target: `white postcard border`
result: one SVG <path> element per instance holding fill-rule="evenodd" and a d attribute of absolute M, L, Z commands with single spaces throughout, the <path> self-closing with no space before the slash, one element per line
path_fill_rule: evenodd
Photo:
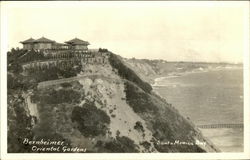
<path fill-rule="evenodd" d="M 41 160 L 44 159 L 87 159 L 122 159 L 126 160 L 133 159 L 176 159 L 249 159 L 250 157 L 250 136 L 249 138 L 250 129 L 249 125 L 250 119 L 249 115 L 250 111 L 249 106 L 249 80 L 249 59 L 250 61 L 249 52 L 249 2 L 227 2 L 226 6 L 227 5 L 232 7 L 238 5 L 243 7 L 246 15 L 245 20 L 244 30 L 245 34 L 244 53 L 244 152 L 240 153 L 146 153 L 140 154 L 128 153 L 124 154 L 110 153 L 112 154 L 104 153 L 86 153 L 82 154 L 76 153 L 38 153 L 40 154 L 32 153 L 21 153 L 15 154 L 11 153 L 7 153 L 7 96 L 7 60 L 7 37 L 8 39 L 7 30 L 8 30 L 6 13 L 9 6 L 11 5 L 5 5 L 9 2 L 1 2 L 1 59 L 1 89 L 1 146 L 1 158 L 5 160 L 28 159 L 32 160 L 37 159 Z M 39 2 L 44 4 L 41 6 L 47 6 L 48 4 L 62 6 L 70 6 L 76 4 L 80 6 L 81 3 L 89 3 L 89 5 L 112 5 L 116 4 L 129 5 L 146 5 L 151 6 L 153 3 L 159 5 L 179 5 L 183 6 L 202 5 L 206 4 L 211 7 L 216 4 L 221 4 L 225 2 L 196 2 L 187 1 L 189 2 L 179 2 L 175 1 L 167 2 L 162 1 L 160 2 L 149 2 L 151 1 L 143 2 L 122 1 L 116 2 L 99 2 L 101 1 L 93 2 L 57 2 Z M 23 4 L 17 2 L 12 6 L 16 7 L 19 5 L 25 5 L 25 3 Z M 28 2 L 32 5 L 36 6 L 36 2 Z"/>

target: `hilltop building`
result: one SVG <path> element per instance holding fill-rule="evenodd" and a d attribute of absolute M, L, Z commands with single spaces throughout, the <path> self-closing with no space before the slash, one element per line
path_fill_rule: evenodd
<path fill-rule="evenodd" d="M 54 43 L 57 43 L 55 41 L 48 39 L 44 37 L 38 39 L 33 42 L 34 48 L 34 49 L 38 50 L 45 49 L 52 49 L 52 45 L 53 47 Z"/>
<path fill-rule="evenodd" d="M 29 39 L 28 39 L 24 41 L 20 42 L 21 43 L 23 44 L 23 49 L 28 50 L 30 50 L 34 48 L 34 43 L 35 39 L 31 38 Z"/>
<path fill-rule="evenodd" d="M 69 41 L 64 42 L 69 45 L 70 49 L 77 49 L 84 50 L 88 50 L 87 46 L 89 45 L 89 42 L 81 40 L 77 38 L 75 38 Z"/>
<path fill-rule="evenodd" d="M 78 50 L 88 50 L 88 48 L 89 42 L 81 40 L 82 39 L 75 38 L 71 40 L 67 41 L 64 43 L 57 43 L 56 41 L 48 39 L 49 38 L 42 37 L 36 40 L 32 38 L 19 42 L 23 44 L 23 49 L 28 50 L 33 50 L 31 49 L 38 50 L 46 50 L 50 49 L 59 50 L 63 49 Z"/>

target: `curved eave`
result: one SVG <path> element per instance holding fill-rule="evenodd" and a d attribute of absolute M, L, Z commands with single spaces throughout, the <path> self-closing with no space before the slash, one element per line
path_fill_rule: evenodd
<path fill-rule="evenodd" d="M 90 45 L 90 43 L 89 42 L 83 43 L 77 43 L 67 42 L 63 42 L 70 45 Z"/>
<path fill-rule="evenodd" d="M 46 41 L 36 41 L 32 43 L 55 43 L 53 40 L 52 42 Z"/>
<path fill-rule="evenodd" d="M 26 42 L 21 41 L 18 43 L 26 44 L 30 44 L 35 42 Z"/>

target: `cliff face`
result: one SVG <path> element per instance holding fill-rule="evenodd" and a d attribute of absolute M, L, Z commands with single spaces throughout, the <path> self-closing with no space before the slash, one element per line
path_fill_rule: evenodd
<path fill-rule="evenodd" d="M 182 117 L 174 107 L 161 98 L 152 91 L 152 87 L 141 79 L 133 70 L 131 70 L 121 58 L 114 54 L 109 52 L 108 54 L 108 63 L 89 63 L 73 64 L 71 62 L 63 67 L 39 69 L 40 74 L 35 74 L 32 72 L 28 72 L 23 75 L 23 72 L 18 70 L 13 61 L 10 62 L 12 67 L 8 68 L 8 80 L 13 83 L 8 84 L 8 107 L 9 111 L 8 116 L 9 124 L 8 135 L 12 136 L 12 140 L 8 142 L 9 147 L 15 143 L 19 144 L 14 147 L 10 147 L 9 152 L 31 152 L 31 146 L 26 147 L 24 151 L 17 148 L 23 148 L 22 139 L 27 138 L 37 141 L 41 139 L 62 140 L 65 142 L 66 151 L 61 148 L 60 152 L 129 152 L 215 152 L 216 150 L 214 146 L 204 139 L 200 132 L 189 121 Z M 17 126 L 18 121 L 15 117 L 20 114 L 16 108 L 23 110 L 21 119 L 27 119 L 21 127 L 29 126 L 24 132 L 22 129 L 16 130 L 15 135 L 10 135 Z M 70 148 L 80 148 L 80 150 L 70 150 Z M 64 74 L 65 71 L 70 71 L 71 74 Z M 11 58 L 16 55 L 10 54 Z M 152 68 L 152 75 L 155 71 Z M 51 152 L 49 151 L 38 151 L 41 152 Z M 16 61 L 20 58 L 16 56 Z M 13 79 L 18 79 L 18 81 L 13 81 Z M 17 103 L 21 99 L 21 104 Z M 83 148 L 87 150 L 81 150 Z"/>

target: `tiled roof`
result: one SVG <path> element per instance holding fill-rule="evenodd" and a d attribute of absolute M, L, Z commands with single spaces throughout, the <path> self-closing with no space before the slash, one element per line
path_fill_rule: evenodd
<path fill-rule="evenodd" d="M 23 44 L 28 43 L 32 43 L 36 40 L 32 38 L 31 38 L 24 41 L 19 42 Z"/>
<path fill-rule="evenodd" d="M 48 39 L 44 37 L 42 37 L 36 40 L 35 41 L 35 42 L 40 43 L 44 43 L 49 42 L 50 43 L 54 43 L 55 41 Z"/>
<path fill-rule="evenodd" d="M 66 41 L 65 43 L 73 45 L 89 45 L 89 42 L 81 40 L 82 39 L 75 38 L 69 41 Z"/>

